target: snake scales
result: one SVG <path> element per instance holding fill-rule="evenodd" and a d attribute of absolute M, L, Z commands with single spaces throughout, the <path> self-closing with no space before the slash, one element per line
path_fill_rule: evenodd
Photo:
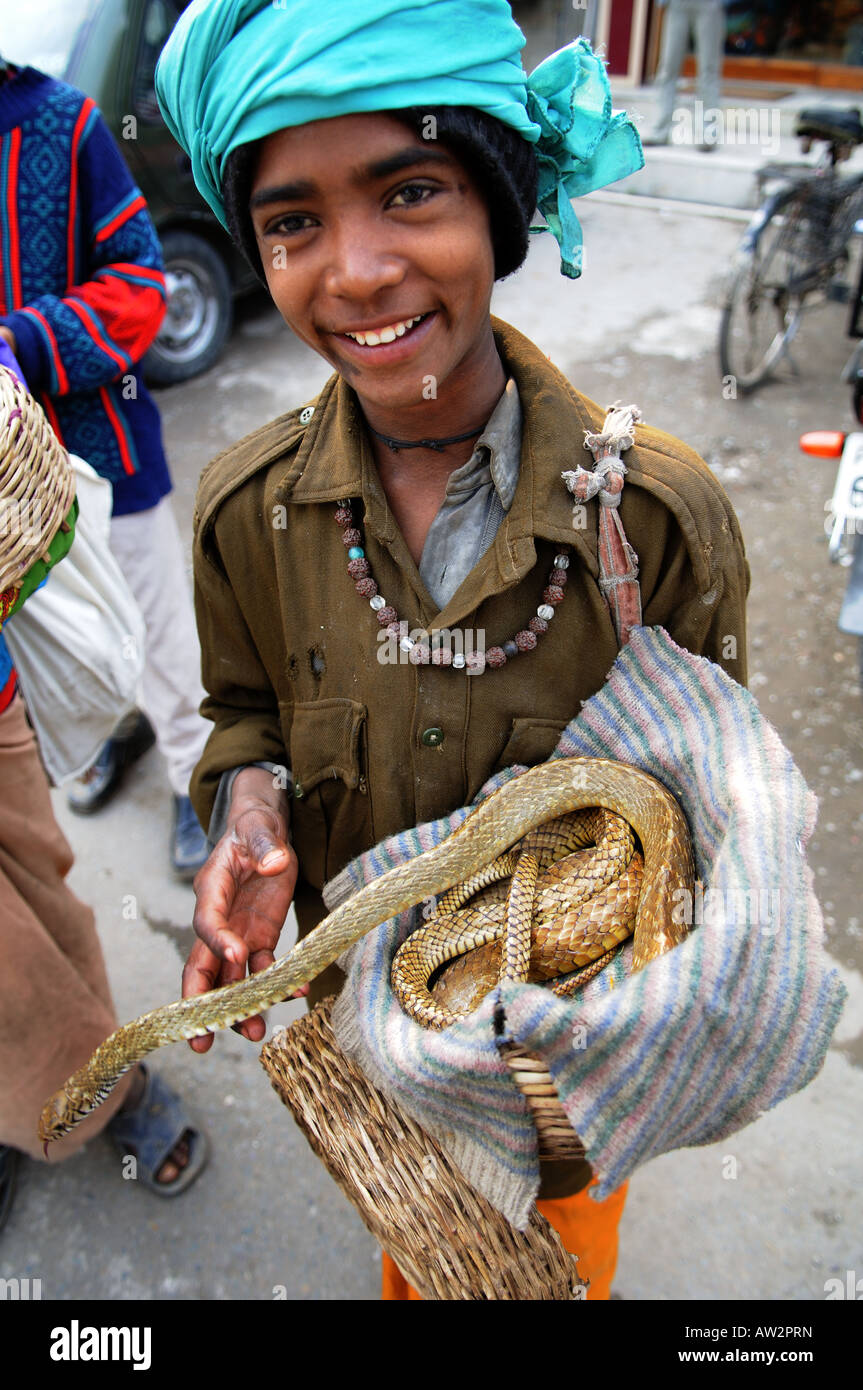
<path fill-rule="evenodd" d="M 335 910 L 285 956 L 265 970 L 242 981 L 156 1009 L 115 1031 L 44 1106 L 38 1132 L 44 1145 L 64 1135 L 103 1102 L 121 1076 L 160 1046 L 218 1030 L 257 1014 L 290 996 L 300 985 L 311 980 L 368 931 L 431 896 L 441 895 L 470 879 L 544 823 L 591 806 L 622 815 L 638 837 L 644 854 L 643 882 L 635 918 L 632 967 L 635 971 L 679 942 L 687 930 L 673 920 L 674 890 L 691 886 L 692 862 L 687 824 L 677 804 L 659 783 L 638 769 L 604 759 L 555 759 L 532 768 L 503 786 L 481 803 L 443 843 L 380 876 Z"/>
<path fill-rule="evenodd" d="M 392 965 L 392 987 L 404 1010 L 425 1027 L 444 1028 L 475 1008 L 488 991 L 502 980 L 537 981 L 558 979 L 553 992 L 567 995 L 601 969 L 633 930 L 643 877 L 643 860 L 636 851 L 633 830 L 622 817 L 598 807 L 550 820 L 530 832 L 513 848 L 443 895 L 431 920 L 410 935 L 398 950 Z"/>

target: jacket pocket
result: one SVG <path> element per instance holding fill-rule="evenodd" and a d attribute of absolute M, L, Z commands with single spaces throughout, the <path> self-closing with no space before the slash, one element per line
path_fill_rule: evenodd
<path fill-rule="evenodd" d="M 333 698 L 316 701 L 279 705 L 283 731 L 289 753 L 294 789 L 291 817 L 291 833 L 304 879 L 318 889 L 351 859 L 374 843 L 374 828 L 368 781 L 365 730 L 367 707 L 349 699 Z"/>
<path fill-rule="evenodd" d="M 541 719 L 535 717 L 513 718 L 510 736 L 498 760 L 495 771 L 515 765 L 533 766 L 546 760 L 555 749 L 567 724 L 568 720 Z"/>

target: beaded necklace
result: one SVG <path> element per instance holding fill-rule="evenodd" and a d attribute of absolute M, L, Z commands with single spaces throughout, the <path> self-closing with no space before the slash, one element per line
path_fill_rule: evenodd
<path fill-rule="evenodd" d="M 416 641 L 409 636 L 401 636 L 401 625 L 397 611 L 380 594 L 362 543 L 362 533 L 355 524 L 351 499 L 339 500 L 334 519 L 342 529 L 342 540 L 348 551 L 348 572 L 359 595 L 367 600 L 381 626 L 389 636 L 400 639 L 399 644 L 411 663 L 418 665 L 452 666 L 457 669 L 467 668 L 471 673 L 482 673 L 486 667 L 498 669 L 514 658 L 535 648 L 540 636 L 547 632 L 557 605 L 563 601 L 569 563 L 569 553 L 566 548 L 555 556 L 547 587 L 543 591 L 541 603 L 525 628 L 501 646 L 493 646 L 484 651 L 452 652 L 447 645 Z"/>

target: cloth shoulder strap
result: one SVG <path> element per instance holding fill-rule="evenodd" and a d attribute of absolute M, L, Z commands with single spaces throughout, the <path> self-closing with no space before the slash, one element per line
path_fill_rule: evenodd
<path fill-rule="evenodd" d="M 597 434 L 586 430 L 584 447 L 592 452 L 596 464 L 593 471 L 580 467 L 563 473 L 562 478 L 574 498 L 574 525 L 580 525 L 579 509 L 584 502 L 599 495 L 599 535 L 598 539 L 599 585 L 610 610 L 620 646 L 626 646 L 633 629 L 642 623 L 641 593 L 638 578 L 638 557 L 626 537 L 618 511 L 626 470 L 620 455 L 634 444 L 634 426 L 642 419 L 638 406 L 615 403 L 608 411 L 601 431 Z"/>

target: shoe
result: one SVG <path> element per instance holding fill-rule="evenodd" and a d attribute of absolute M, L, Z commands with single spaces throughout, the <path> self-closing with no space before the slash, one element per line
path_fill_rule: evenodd
<path fill-rule="evenodd" d="M 186 1190 L 202 1171 L 209 1156 L 209 1143 L 206 1136 L 188 1113 L 182 1100 L 157 1074 L 144 1067 L 145 1083 L 141 1099 L 133 1110 L 117 1112 L 105 1128 L 123 1157 L 133 1156 L 136 1161 L 135 1178 L 150 1190 L 161 1197 L 173 1197 Z M 188 1136 L 189 1155 L 187 1163 L 171 1183 L 160 1183 L 156 1176 L 184 1136 Z"/>
<path fill-rule="evenodd" d="M 174 822 L 171 861 L 174 872 L 184 882 L 190 882 L 209 857 L 209 851 L 206 837 L 202 830 L 189 797 L 175 795 L 173 799 L 174 803 Z"/>
<path fill-rule="evenodd" d="M 147 717 L 139 711 L 137 722 L 129 735 L 124 737 L 113 737 L 105 743 L 96 760 L 72 785 L 67 795 L 67 803 L 70 809 L 77 814 L 86 815 L 95 812 L 108 802 L 120 785 L 127 768 L 143 755 L 156 742 L 156 735 Z"/>
<path fill-rule="evenodd" d="M 17 1180 L 17 1172 L 20 1155 L 18 1151 L 7 1146 L 0 1145 L 0 1231 L 5 1226 L 12 1208 Z"/>

